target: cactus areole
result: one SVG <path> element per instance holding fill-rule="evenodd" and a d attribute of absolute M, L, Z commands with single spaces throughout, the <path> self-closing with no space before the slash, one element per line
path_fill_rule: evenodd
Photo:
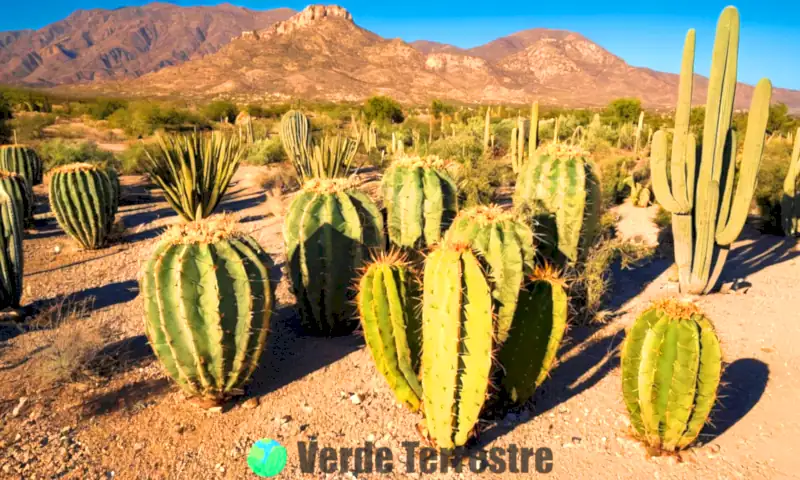
<path fill-rule="evenodd" d="M 763 148 L 771 95 L 771 83 L 763 78 L 754 89 L 741 160 L 737 170 L 737 134 L 731 127 L 736 85 L 739 35 L 739 14 L 733 6 L 723 10 L 718 22 L 709 81 L 702 148 L 698 152 L 695 135 L 689 129 L 694 72 L 695 32 L 690 29 L 685 40 L 671 157 L 668 162 L 666 132 L 660 131 L 653 136 L 651 158 L 653 189 L 657 201 L 672 214 L 672 226 L 680 287 L 683 293 L 706 294 L 715 287 L 732 244 L 741 232 L 747 217 L 754 191 Z"/>
<path fill-rule="evenodd" d="M 145 309 L 145 332 L 156 356 L 169 376 L 189 395 L 216 402 L 242 393 L 242 388 L 255 369 L 266 343 L 273 300 L 273 291 L 268 275 L 271 259 L 254 239 L 237 231 L 234 223 L 229 217 L 212 217 L 208 219 L 175 226 L 164 234 L 144 268 L 141 283 Z"/>

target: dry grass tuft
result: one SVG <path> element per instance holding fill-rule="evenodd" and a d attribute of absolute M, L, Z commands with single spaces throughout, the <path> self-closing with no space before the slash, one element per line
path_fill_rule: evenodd
<path fill-rule="evenodd" d="M 162 242 L 168 242 L 175 245 L 212 244 L 230 238 L 237 237 L 243 235 L 239 228 L 239 223 L 237 217 L 232 214 L 220 214 L 204 219 L 186 223 L 177 224 L 168 229 L 162 237 Z"/>

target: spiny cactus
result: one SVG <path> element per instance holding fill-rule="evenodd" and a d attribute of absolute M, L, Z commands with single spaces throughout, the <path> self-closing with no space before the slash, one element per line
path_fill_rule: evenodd
<path fill-rule="evenodd" d="M 650 162 L 655 196 L 662 207 L 671 212 L 676 261 L 681 291 L 692 294 L 708 293 L 716 285 L 731 245 L 741 232 L 748 214 L 760 165 L 771 95 L 771 83 L 763 78 L 755 88 L 749 113 L 742 158 L 737 172 L 736 152 L 737 148 L 736 133 L 731 127 L 735 93 L 738 55 L 739 15 L 735 7 L 727 7 L 723 11 L 718 22 L 710 73 L 700 165 L 696 165 L 696 139 L 689 129 L 693 80 L 695 33 L 692 29 L 687 34 L 684 49 L 670 165 L 671 171 L 667 173 L 667 132 L 660 131 L 654 135 Z"/>
<path fill-rule="evenodd" d="M 528 158 L 533 159 L 535 155 L 535 152 L 538 147 L 539 119 L 539 102 L 537 101 L 533 103 L 531 110 L 530 123 L 530 129 L 528 141 Z"/>
<path fill-rule="evenodd" d="M 484 152 L 488 151 L 490 147 L 491 125 L 491 106 L 487 107 L 484 124 L 484 136 L 483 140 Z"/>
<path fill-rule="evenodd" d="M 489 269 L 493 297 L 497 314 L 496 323 L 496 339 L 500 344 L 506 341 L 517 307 L 518 296 L 525 279 L 533 273 L 534 259 L 533 233 L 528 226 L 497 205 L 471 207 L 460 212 L 445 236 L 445 242 L 457 244 L 467 244 L 477 252 Z"/>
<path fill-rule="evenodd" d="M 19 214 L 24 225 L 30 225 L 33 223 L 34 201 L 33 193 L 29 184 L 22 175 L 4 170 L 0 170 L 0 184 L 15 203 Z"/>
<path fill-rule="evenodd" d="M 645 208 L 649 206 L 651 201 L 651 190 L 643 183 L 635 181 L 634 176 L 630 175 L 623 181 L 630 189 L 630 199 L 632 204 L 638 207 Z"/>
<path fill-rule="evenodd" d="M 517 184 L 514 196 L 514 205 L 520 212 L 529 213 L 542 225 L 543 242 L 539 246 L 550 259 L 560 260 L 560 255 L 573 262 L 578 260 L 582 251 L 589 247 L 594 240 L 598 224 L 601 204 L 599 182 L 592 162 L 587 158 L 588 154 L 578 147 L 568 145 L 550 144 L 538 150 L 536 157 L 527 162 L 517 178 Z"/>
<path fill-rule="evenodd" d="M 641 111 L 639 117 L 634 138 L 634 153 L 638 158 L 638 153 L 640 148 L 642 131 L 643 131 L 644 111 Z"/>
<path fill-rule="evenodd" d="M 10 145 L 0 146 L 0 169 L 20 174 L 25 178 L 31 188 L 36 185 L 41 184 L 43 180 L 43 163 L 41 159 L 33 149 L 23 145 Z"/>
<path fill-rule="evenodd" d="M 364 264 L 370 249 L 380 250 L 383 246 L 383 220 L 377 206 L 364 194 L 355 189 L 352 181 L 348 179 L 313 179 L 304 184 L 303 189 L 293 200 L 286 217 L 283 231 L 291 280 L 303 326 L 313 334 L 329 336 L 350 333 L 356 325 L 350 287 L 357 277 L 357 272 Z"/>
<path fill-rule="evenodd" d="M 421 368 L 424 410 L 428 432 L 438 447 L 446 449 L 464 445 L 470 437 L 478 419 L 487 395 L 492 366 L 493 344 L 493 320 L 490 288 L 478 260 L 466 245 L 452 245 L 446 242 L 436 248 L 428 257 L 425 265 L 422 319 L 422 336 L 423 342 Z"/>
<path fill-rule="evenodd" d="M 306 173 L 303 169 L 304 163 L 304 159 L 308 157 L 312 148 L 311 123 L 309 119 L 301 112 L 295 110 L 291 110 L 283 115 L 280 125 L 280 136 L 281 142 L 289 160 L 296 170 L 298 178 L 303 179 Z M 353 122 L 353 127 L 357 126 L 356 122 Z"/>
<path fill-rule="evenodd" d="M 18 210 L 17 205 L 4 186 L 0 183 L 0 309 L 19 307 L 23 289 L 23 265 L 24 261 L 23 248 L 23 230 L 21 214 Z"/>
<path fill-rule="evenodd" d="M 118 201 L 115 197 L 119 192 L 118 182 L 115 187 L 115 175 L 109 173 L 108 169 L 101 166 L 83 163 L 77 163 L 56 168 L 50 175 L 49 193 L 50 205 L 61 228 L 85 249 L 96 249 L 105 245 L 113 225 Z"/>
<path fill-rule="evenodd" d="M 786 235 L 796 235 L 800 234 L 800 135 L 800 128 L 798 128 L 798 132 L 795 138 L 794 145 L 786 178 L 784 179 L 783 196 L 781 204 L 781 210 L 783 229 Z"/>
<path fill-rule="evenodd" d="M 518 173 L 524 164 L 525 154 L 525 147 L 526 135 L 523 118 L 519 117 L 517 119 L 517 127 L 512 128 L 510 145 L 511 151 L 510 153 L 513 173 Z"/>
<path fill-rule="evenodd" d="M 282 117 L 280 135 L 282 144 L 296 172 L 298 180 L 302 183 L 312 179 L 323 179 L 345 177 L 349 175 L 351 164 L 355 156 L 361 140 L 360 135 L 355 139 L 339 136 L 334 137 L 324 136 L 319 143 L 314 143 L 311 134 L 311 122 L 303 113 L 293 110 L 288 112 Z M 368 138 L 377 142 L 374 124 L 369 129 Z M 368 147 L 368 152 L 372 149 Z"/>
<path fill-rule="evenodd" d="M 380 255 L 366 270 L 359 283 L 357 302 L 362 326 L 367 344 L 377 367 L 390 386 L 398 400 L 413 410 L 418 410 L 422 400 L 422 387 L 418 378 L 421 344 L 420 332 L 421 326 L 419 317 L 415 311 L 416 291 L 415 280 L 406 259 L 396 252 L 386 256 Z"/>
<path fill-rule="evenodd" d="M 639 316 L 627 334 L 623 347 L 621 360 L 623 396 L 635 432 L 651 448 L 673 451 L 687 447 L 697 438 L 714 404 L 721 373 L 721 354 L 719 341 L 710 322 L 694 304 L 680 302 L 673 299 L 657 302 Z"/>
<path fill-rule="evenodd" d="M 447 171 L 445 162 L 434 156 L 422 158 L 404 156 L 395 161 L 386 171 L 382 181 L 383 202 L 387 212 L 387 228 L 390 242 L 400 247 L 418 249 L 436 244 L 450 224 L 458 209 L 457 187 L 455 182 Z"/>
<path fill-rule="evenodd" d="M 254 239 L 237 231 L 235 222 L 224 216 L 174 226 L 164 234 L 144 268 L 141 282 L 145 311 L 145 332 L 156 356 L 168 374 L 187 394 L 215 402 L 243 393 L 242 388 L 256 368 L 266 343 L 273 300 L 273 291 L 269 278 L 270 258 Z"/>

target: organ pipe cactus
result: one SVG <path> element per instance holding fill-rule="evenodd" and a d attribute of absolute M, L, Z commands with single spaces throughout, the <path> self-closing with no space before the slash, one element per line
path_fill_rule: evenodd
<path fill-rule="evenodd" d="M 311 122 L 302 112 L 291 110 L 282 116 L 280 127 L 280 138 L 284 149 L 290 161 L 295 168 L 298 178 L 303 179 L 306 177 L 306 173 L 303 169 L 304 161 L 312 148 L 311 141 Z"/>
<path fill-rule="evenodd" d="M 653 188 L 656 198 L 663 208 L 671 212 L 676 260 L 681 291 L 693 294 L 707 294 L 716 285 L 731 245 L 741 232 L 748 214 L 760 165 L 771 95 L 771 83 L 763 78 L 755 88 L 749 113 L 742 157 L 738 171 L 736 157 L 737 148 L 736 133 L 731 127 L 737 72 L 739 28 L 739 14 L 733 6 L 723 10 L 718 22 L 709 81 L 702 149 L 697 160 L 695 136 L 689 131 L 695 45 L 695 33 L 692 29 L 687 34 L 684 49 L 671 159 L 667 162 L 667 137 L 664 131 L 657 132 L 653 139 L 651 161 Z"/>
<path fill-rule="evenodd" d="M 387 228 L 390 242 L 400 247 L 418 249 L 436 244 L 450 224 L 458 209 L 457 186 L 447 171 L 445 162 L 434 156 L 424 158 L 414 157 L 401 157 L 388 168 L 382 180 L 383 203 L 387 213 Z"/>
<path fill-rule="evenodd" d="M 0 184 L 15 203 L 17 208 L 16 209 L 22 220 L 24 225 L 31 225 L 33 222 L 34 200 L 33 194 L 30 186 L 23 176 L 18 173 L 0 170 Z"/>
<path fill-rule="evenodd" d="M 61 228 L 85 249 L 96 249 L 105 245 L 113 225 L 118 201 L 115 197 L 119 191 L 118 183 L 114 184 L 116 176 L 104 167 L 85 163 L 78 163 L 59 167 L 51 173 L 49 188 L 50 205 Z"/>
<path fill-rule="evenodd" d="M 787 175 L 784 181 L 783 192 L 783 196 L 781 204 L 781 211 L 783 228 L 786 235 L 796 235 L 800 234 L 800 135 L 800 127 L 796 136 L 788 170 Z"/>
<path fill-rule="evenodd" d="M 483 140 L 484 152 L 488 151 L 490 147 L 491 118 L 491 108 L 492 107 L 488 106 L 486 112 L 484 124 L 484 136 Z"/>
<path fill-rule="evenodd" d="M 329 336 L 350 333 L 356 325 L 350 287 L 357 279 L 357 272 L 364 264 L 370 249 L 380 250 L 383 246 L 383 220 L 377 206 L 364 194 L 356 190 L 350 179 L 312 179 L 304 185 L 302 190 L 294 199 L 289 207 L 283 231 L 292 286 L 300 312 L 302 325 L 312 334 Z"/>
<path fill-rule="evenodd" d="M 495 303 L 496 319 L 496 340 L 502 344 L 508 336 L 517 307 L 518 296 L 526 277 L 533 273 L 534 259 L 533 233 L 526 224 L 518 220 L 510 213 L 504 211 L 496 205 L 474 207 L 461 211 L 444 237 L 446 242 L 458 244 L 467 244 L 477 253 L 488 267 L 491 279 L 492 295 Z"/>
<path fill-rule="evenodd" d="M 23 289 L 23 265 L 24 261 L 23 250 L 23 230 L 21 214 L 17 208 L 17 204 L 1 183 L 0 185 L 0 309 L 19 307 Z"/>
<path fill-rule="evenodd" d="M 522 167 L 524 160 L 526 135 L 523 118 L 517 117 L 517 127 L 512 128 L 510 145 L 511 149 L 510 155 L 511 157 L 512 169 L 514 173 L 518 173 Z"/>
<path fill-rule="evenodd" d="M 36 185 L 41 184 L 43 180 L 43 163 L 41 159 L 33 149 L 23 145 L 15 144 L 11 145 L 0 146 L 0 169 L 20 174 L 25 178 L 31 188 Z"/>
<path fill-rule="evenodd" d="M 405 258 L 395 252 L 389 255 L 381 255 L 366 270 L 359 283 L 357 302 L 362 326 L 367 345 L 378 369 L 388 383 L 398 400 L 413 410 L 418 410 L 421 404 L 422 388 L 418 375 L 421 345 L 420 330 L 420 320 L 414 307 L 416 292 L 415 280 Z"/>
<path fill-rule="evenodd" d="M 533 160 L 536 150 L 538 147 L 539 114 L 539 102 L 537 101 L 533 103 L 531 110 L 530 125 L 530 129 L 528 141 L 528 158 Z"/>
<path fill-rule="evenodd" d="M 697 438 L 714 404 L 721 373 L 721 354 L 719 341 L 710 322 L 694 304 L 680 302 L 673 299 L 655 303 L 636 320 L 627 334 L 623 347 L 621 360 L 623 396 L 635 432 L 650 448 L 673 451 L 687 447 Z"/>
<path fill-rule="evenodd" d="M 209 219 L 174 226 L 164 234 L 144 268 L 141 282 L 145 311 L 145 332 L 156 356 L 169 376 L 189 395 L 216 403 L 243 393 L 242 388 L 256 368 L 266 343 L 273 300 L 273 292 L 268 273 L 272 263 L 268 255 L 254 239 L 237 231 L 235 223 L 228 217 L 213 217 Z"/>
<path fill-rule="evenodd" d="M 339 136 L 333 137 L 325 136 L 317 145 L 312 141 L 311 132 L 311 123 L 305 115 L 297 111 L 289 111 L 283 117 L 281 123 L 280 137 L 285 151 L 296 171 L 297 176 L 301 183 L 316 178 L 334 178 L 347 176 L 361 140 L 360 136 L 355 139 Z M 372 139 L 376 141 L 374 124 L 369 131 Z"/>
<path fill-rule="evenodd" d="M 592 162 L 583 150 L 576 146 L 556 144 L 550 144 L 538 150 L 537 156 L 526 163 L 517 178 L 517 184 L 514 196 L 514 205 L 520 212 L 529 213 L 541 224 L 543 239 L 540 248 L 547 257 L 560 261 L 564 258 L 573 262 L 578 260 L 581 253 L 593 243 L 596 234 L 601 206 L 599 181 Z"/>

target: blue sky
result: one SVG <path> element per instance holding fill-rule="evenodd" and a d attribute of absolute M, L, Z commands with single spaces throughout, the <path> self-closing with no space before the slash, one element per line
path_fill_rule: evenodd
<path fill-rule="evenodd" d="M 403 2 L 340 0 L 339 4 L 349 9 L 358 24 L 385 37 L 398 37 L 408 41 L 423 39 L 444 42 L 463 47 L 471 47 L 520 30 L 538 27 L 566 29 L 579 32 L 634 65 L 672 72 L 679 70 L 683 38 L 688 27 L 696 27 L 698 45 L 696 71 L 707 75 L 716 19 L 728 2 L 675 0 L 667 2 L 623 0 L 611 2 L 585 0 L 530 2 L 506 2 L 466 0 L 456 1 L 407 0 Z M 735 3 L 740 12 L 742 23 L 740 50 L 739 80 L 753 84 L 766 75 L 778 87 L 800 89 L 800 1 L 747 0 Z M 64 17 L 77 8 L 114 8 L 124 5 L 140 5 L 148 2 L 132 0 L 39 0 L 26 2 L 8 1 L 0 18 L 0 31 L 40 27 Z M 283 6 L 301 10 L 307 3 L 293 1 L 281 2 L 250 0 L 233 0 L 232 3 L 254 9 L 269 9 Z M 173 3 L 184 5 L 212 5 L 220 2 L 201 0 L 181 0 Z"/>

